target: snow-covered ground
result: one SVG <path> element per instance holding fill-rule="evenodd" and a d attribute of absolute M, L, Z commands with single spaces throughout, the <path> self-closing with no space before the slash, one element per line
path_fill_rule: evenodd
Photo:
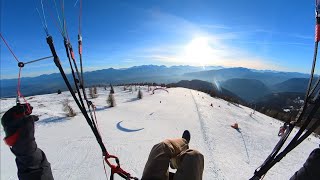
<path fill-rule="evenodd" d="M 254 171 L 265 159 L 279 139 L 277 135 L 281 122 L 257 112 L 250 117 L 253 110 L 242 106 L 238 107 L 223 100 L 213 98 L 201 92 L 182 88 L 168 88 L 169 93 L 160 90 L 151 95 L 143 88 L 144 97 L 141 101 L 136 99 L 137 91 L 132 92 L 124 91 L 122 87 L 115 87 L 115 97 L 117 106 L 113 108 L 106 108 L 106 101 L 109 90 L 98 89 L 99 97 L 91 100 L 96 104 L 99 127 L 104 142 L 109 152 L 118 156 L 123 168 L 135 176 L 141 177 L 145 162 L 153 145 L 167 138 L 180 137 L 184 129 L 189 129 L 192 135 L 190 147 L 198 150 L 204 154 L 205 160 L 204 180 L 221 179 L 248 179 L 252 176 Z M 71 118 L 65 118 L 65 114 L 62 110 L 62 101 L 67 98 L 73 100 L 68 91 L 61 94 L 52 94 L 27 97 L 28 101 L 34 108 L 34 114 L 40 115 L 40 119 L 36 124 L 36 139 L 40 148 L 44 150 L 52 166 L 54 177 L 59 180 L 72 179 L 106 179 L 103 168 L 101 151 L 90 129 L 82 115 L 72 102 L 72 106 L 77 110 L 78 116 Z M 320 140 L 312 136 L 289 154 L 266 175 L 264 179 L 289 179 L 294 172 L 300 168 L 312 150 L 319 146 Z M 1 140 L 1 180 L 17 179 L 14 157 L 7 146 Z M 16 103 L 14 99 L 3 99 L 1 103 L 1 115 Z M 229 126 L 235 122 L 239 122 L 240 132 Z M 1 129 L 1 138 L 5 137 L 2 127 Z M 209 106 L 212 102 L 213 107 Z"/>

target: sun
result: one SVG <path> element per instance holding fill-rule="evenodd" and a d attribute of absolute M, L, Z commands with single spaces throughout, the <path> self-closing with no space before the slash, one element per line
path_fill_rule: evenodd
<path fill-rule="evenodd" d="M 211 60 L 212 62 L 212 57 L 213 49 L 210 47 L 209 42 L 209 38 L 205 37 L 197 37 L 193 39 L 185 46 L 184 52 L 185 50 L 185 58 L 189 61 L 194 63 L 198 63 L 202 66 L 203 66 L 210 63 Z"/>

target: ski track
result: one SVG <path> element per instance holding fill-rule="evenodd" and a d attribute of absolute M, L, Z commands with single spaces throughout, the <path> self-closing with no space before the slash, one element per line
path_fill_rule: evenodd
<path fill-rule="evenodd" d="M 212 101 L 208 101 L 207 99 L 212 98 L 207 95 L 203 93 L 197 93 L 199 94 L 195 97 L 198 97 L 198 101 L 206 102 L 204 103 L 198 103 L 196 104 L 201 104 L 203 108 L 197 108 L 204 112 L 202 116 L 206 117 L 201 119 L 206 119 L 206 121 L 204 121 L 205 125 L 203 126 L 206 127 L 212 127 L 207 129 L 210 131 L 211 136 L 206 136 L 212 140 L 208 142 L 208 144 L 217 146 L 220 148 L 217 148 L 211 149 L 211 153 L 213 157 L 212 159 L 216 160 L 217 161 L 216 165 L 219 169 L 226 169 L 225 164 L 229 164 L 226 166 L 229 166 L 236 163 L 236 161 L 229 161 L 217 160 L 220 159 L 225 159 L 225 157 L 217 155 L 218 154 L 226 154 L 226 150 L 238 145 L 242 146 L 244 147 L 242 149 L 247 153 L 243 153 L 239 151 L 234 152 L 237 153 L 241 158 L 242 154 L 243 154 L 245 158 L 246 163 L 249 163 L 249 154 L 247 150 L 246 143 L 241 131 L 236 132 L 236 130 L 234 130 L 229 126 L 232 124 L 226 124 L 226 122 L 220 124 L 209 122 L 212 121 L 218 121 L 220 119 L 214 118 L 214 111 L 216 111 L 222 107 L 224 107 L 220 104 L 217 108 L 216 103 L 212 110 L 208 109 L 209 106 L 203 106 L 203 105 L 208 104 L 208 105 L 212 103 Z M 214 138 L 217 134 L 223 133 L 227 136 L 226 132 L 219 132 L 219 129 L 223 129 L 221 128 L 233 130 L 231 132 L 235 133 L 236 138 L 242 139 L 243 143 L 242 142 L 243 146 L 241 143 L 231 143 L 229 147 L 225 145 L 225 148 L 221 148 L 221 139 L 218 143 Z M 221 119 L 229 120 L 231 123 L 233 118 L 235 116 L 232 111 L 228 108 L 227 107 L 225 112 L 219 112 L 224 115 Z M 221 173 L 224 179 L 236 179 L 237 177 L 234 173 L 227 171 L 228 173 L 227 175 L 221 171 Z M 229 141 L 232 142 L 232 139 L 230 139 L 226 138 L 225 141 Z M 224 126 L 222 127 L 216 127 L 216 125 Z M 239 163 L 243 160 L 239 159 Z M 235 108 L 240 108 L 236 106 Z M 205 123 L 205 122 L 207 122 L 210 124 Z M 225 155 L 223 156 L 227 156 L 229 155 Z M 212 126 L 215 125 L 215 127 Z"/>
<path fill-rule="evenodd" d="M 208 167 L 209 171 L 214 172 L 214 177 L 212 178 L 219 179 L 225 179 L 224 175 L 214 162 L 213 160 L 212 162 L 213 157 L 212 153 L 214 152 L 214 145 L 215 145 L 213 137 L 210 141 L 207 133 L 207 126 L 205 126 L 205 123 L 199 111 L 198 103 L 196 101 L 192 92 L 192 90 L 190 90 L 190 93 L 192 97 L 196 110 L 198 117 L 204 142 L 207 149 L 206 151 L 209 156 L 204 158 L 209 160 L 206 161 L 209 161 Z"/>
<path fill-rule="evenodd" d="M 205 159 L 204 180 L 221 179 L 248 179 L 252 176 L 255 169 L 260 165 L 271 151 L 278 140 L 277 133 L 279 126 L 283 123 L 257 112 L 251 116 L 248 115 L 254 110 L 243 106 L 236 106 L 223 100 L 211 97 L 205 93 L 183 88 L 169 88 L 169 93 L 156 90 L 154 95 L 142 88 L 145 96 L 142 100 L 136 100 L 137 91 L 130 92 L 122 90 L 122 87 L 115 87 L 116 108 L 105 108 L 109 89 L 98 88 L 99 98 L 91 99 L 98 108 L 97 114 L 99 129 L 104 143 L 109 153 L 118 156 L 122 167 L 134 176 L 141 177 L 144 166 L 153 145 L 167 138 L 173 138 L 180 137 L 183 130 L 189 129 L 191 133 L 190 147 L 198 150 L 203 154 Z M 63 92 L 59 95 L 51 94 L 26 97 L 34 108 L 34 114 L 39 115 L 40 119 L 35 125 L 35 135 L 38 145 L 46 154 L 52 168 L 55 180 L 75 179 L 106 179 L 103 168 L 101 151 L 88 125 L 68 92 Z M 319 145 L 319 139 L 312 136 L 295 149 L 273 168 L 269 172 L 264 179 L 289 179 L 294 172 L 301 167 L 311 151 Z M 7 146 L 1 141 L 0 155 L 1 159 L 0 179 L 17 179 L 14 157 Z M 69 99 L 71 105 L 78 114 L 71 118 L 65 118 L 61 103 L 65 99 Z M 15 99 L 0 100 L 2 113 L 15 104 Z M 132 129 L 144 128 L 143 130 L 129 133 L 118 129 L 116 124 L 123 120 L 125 127 Z M 238 121 L 240 128 L 239 132 L 229 126 Z M 111 170 L 106 166 L 108 177 Z M 0 128 L 2 138 L 5 132 Z M 116 176 L 115 179 L 122 179 Z M 213 107 L 209 106 L 212 102 Z"/>

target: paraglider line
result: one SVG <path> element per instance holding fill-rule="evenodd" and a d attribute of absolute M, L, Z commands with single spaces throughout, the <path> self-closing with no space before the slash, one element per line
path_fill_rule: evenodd
<path fill-rule="evenodd" d="M 11 53 L 14 57 L 17 62 L 19 63 L 20 62 L 10 47 L 7 43 L 5 39 L 4 38 L 0 32 L 0 36 L 3 41 Z"/>
<path fill-rule="evenodd" d="M 77 1 L 75 2 L 74 7 L 76 6 L 79 0 L 75 0 Z"/>

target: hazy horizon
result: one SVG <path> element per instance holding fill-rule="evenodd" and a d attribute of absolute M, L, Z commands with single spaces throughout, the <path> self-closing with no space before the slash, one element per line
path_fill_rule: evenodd
<path fill-rule="evenodd" d="M 215 67 L 218 67 L 222 69 L 225 68 L 225 69 L 230 68 L 246 68 L 251 70 L 266 71 L 284 72 L 289 73 L 293 73 L 310 74 L 308 73 L 303 72 L 287 71 L 283 71 L 268 69 L 256 69 L 245 67 L 238 66 L 236 67 L 232 67 L 214 66 L 200 66 L 182 65 L 168 65 L 146 64 L 142 64 L 144 65 L 139 65 L 127 67 L 113 67 L 97 68 L 88 68 L 84 67 L 84 72 L 91 72 L 100 70 L 104 70 L 112 68 L 115 69 L 119 70 L 123 69 L 127 69 L 135 67 L 146 66 L 164 66 L 168 68 L 176 66 L 185 66 L 202 68 L 202 71 L 207 71 L 209 70 L 205 68 Z M 57 68 L 56 71 L 44 73 L 42 74 L 38 74 L 26 76 L 26 75 L 21 78 L 26 77 L 31 78 L 40 76 L 44 75 L 59 74 L 61 73 L 59 72 Z M 6 78 L 1 74 L 1 80 L 3 80 L 18 79 L 15 76 Z M 72 72 L 66 67 L 65 73 L 69 74 Z M 208 69 L 211 70 L 213 69 Z"/>

